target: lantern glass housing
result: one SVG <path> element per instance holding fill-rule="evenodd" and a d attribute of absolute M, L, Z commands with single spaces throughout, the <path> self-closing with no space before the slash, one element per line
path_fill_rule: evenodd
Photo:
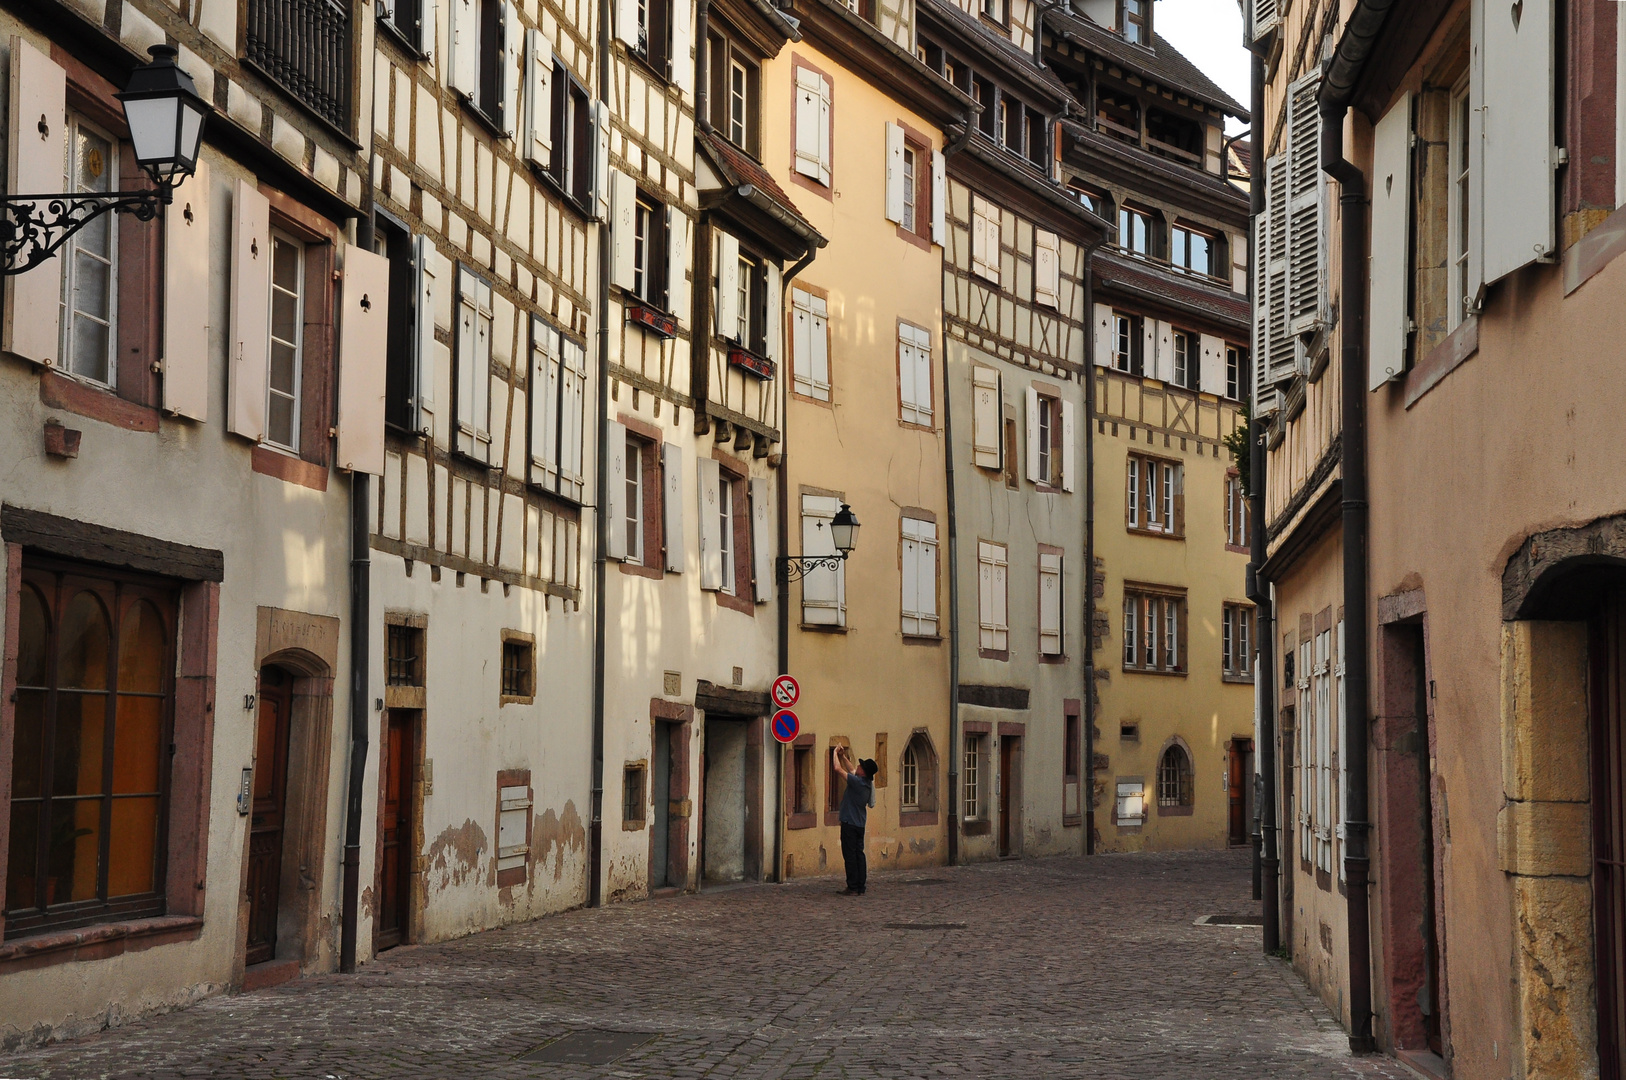
<path fill-rule="evenodd" d="M 116 96 L 122 102 L 137 164 L 161 187 L 169 187 L 195 171 L 205 118 L 212 109 L 197 92 L 192 78 L 175 64 L 176 48 L 157 44 L 149 49 L 153 61 L 134 70 L 126 90 Z"/>
<path fill-rule="evenodd" d="M 831 522 L 832 541 L 837 550 L 844 556 L 855 548 L 857 535 L 860 525 L 856 516 L 848 505 L 843 503 Z"/>

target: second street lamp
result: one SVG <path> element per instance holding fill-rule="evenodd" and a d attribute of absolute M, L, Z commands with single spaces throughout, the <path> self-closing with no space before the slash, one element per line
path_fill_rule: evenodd
<path fill-rule="evenodd" d="M 860 523 L 848 504 L 842 503 L 829 525 L 832 544 L 836 550 L 834 554 L 826 555 L 781 556 L 778 560 L 779 580 L 787 582 L 797 580 L 818 569 L 825 569 L 833 572 L 839 569 L 855 547 Z M 825 527 L 821 522 L 817 527 L 821 529 Z"/>

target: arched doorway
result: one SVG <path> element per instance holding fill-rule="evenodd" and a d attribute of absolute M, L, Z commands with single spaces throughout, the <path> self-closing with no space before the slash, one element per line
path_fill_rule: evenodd
<path fill-rule="evenodd" d="M 285 669 L 274 665 L 263 668 L 259 678 L 250 817 L 246 964 L 251 966 L 274 960 L 276 954 L 286 810 L 289 725 L 293 675 Z"/>

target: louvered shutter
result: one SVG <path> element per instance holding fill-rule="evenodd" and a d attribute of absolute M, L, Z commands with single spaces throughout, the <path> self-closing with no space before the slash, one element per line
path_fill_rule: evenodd
<path fill-rule="evenodd" d="M 933 243 L 940 246 L 946 243 L 946 159 L 940 151 L 933 150 L 931 154 L 931 238 Z"/>
<path fill-rule="evenodd" d="M 15 35 L 10 40 L 8 193 L 16 195 L 48 194 L 65 190 L 64 168 L 66 148 L 66 71 L 45 54 Z M 64 264 L 56 255 L 30 270 L 10 277 L 4 282 L 4 349 L 41 364 L 54 365 L 60 362 L 60 309 Z"/>
<path fill-rule="evenodd" d="M 164 208 L 164 333 L 162 375 L 163 405 L 166 411 L 200 421 L 206 420 L 210 387 L 209 306 L 195 302 L 198 297 L 208 295 L 210 283 L 210 179 L 208 161 L 198 161 L 195 175 L 176 192 L 174 202 Z"/>
<path fill-rule="evenodd" d="M 895 122 L 886 122 L 885 127 L 885 166 L 884 211 L 887 220 L 900 224 L 903 220 L 905 200 L 905 178 L 904 163 L 905 141 L 903 128 Z"/>
<path fill-rule="evenodd" d="M 685 568 L 685 538 L 682 506 L 682 470 L 683 452 L 680 444 L 667 442 L 660 447 L 663 478 L 663 536 L 665 548 L 665 570 L 682 573 Z"/>
<path fill-rule="evenodd" d="M 751 543 L 753 566 L 754 599 L 756 603 L 766 603 L 772 598 L 774 587 L 773 562 L 773 521 L 767 480 L 763 478 L 750 478 L 748 485 L 750 503 Z"/>
<path fill-rule="evenodd" d="M 1279 21 L 1279 0 L 1252 0 L 1252 38 L 1256 41 L 1277 28 Z"/>
<path fill-rule="evenodd" d="M 718 231 L 718 272 L 717 335 L 731 341 L 738 341 L 739 335 L 738 293 L 740 265 L 738 239 L 725 232 Z"/>
<path fill-rule="evenodd" d="M 1039 396 L 1035 387 L 1029 386 L 1025 390 L 1026 408 L 1026 476 L 1029 481 L 1037 484 L 1048 480 L 1040 474 L 1040 460 L 1041 436 L 1039 418 Z"/>
<path fill-rule="evenodd" d="M 342 269 L 335 460 L 340 468 L 373 475 L 384 474 L 384 437 L 388 328 L 390 324 L 389 297 L 389 260 L 384 256 L 347 243 L 344 248 L 344 264 Z"/>
<path fill-rule="evenodd" d="M 693 48 L 690 0 L 673 0 L 671 39 L 670 77 L 685 96 L 693 95 L 696 66 Z"/>
<path fill-rule="evenodd" d="M 1036 229 L 1034 261 L 1034 302 L 1059 307 L 1060 265 L 1059 238 L 1055 233 Z"/>
<path fill-rule="evenodd" d="M 1075 439 L 1075 426 L 1076 422 L 1075 405 L 1072 401 L 1061 401 L 1062 440 L 1060 469 L 1063 491 L 1071 492 L 1075 491 L 1077 480 L 1075 458 L 1076 454 Z"/>
<path fill-rule="evenodd" d="M 710 458 L 698 458 L 699 523 L 701 570 L 701 589 L 716 591 L 724 588 L 723 576 L 720 498 L 721 475 L 719 462 Z"/>
<path fill-rule="evenodd" d="M 1268 380 L 1269 334 L 1268 314 L 1270 310 L 1267 275 L 1270 211 L 1268 203 L 1254 219 L 1249 271 L 1253 279 L 1252 318 L 1249 362 L 1252 368 L 1252 413 L 1256 416 L 1263 416 L 1275 407 L 1274 391 Z"/>
<path fill-rule="evenodd" d="M 834 570 L 820 567 L 809 571 L 802 577 L 802 622 L 812 625 L 844 625 L 844 566 Z M 825 496 L 803 495 L 802 500 L 802 555 L 808 557 L 836 555 L 830 528 L 831 522 L 840 505 L 839 499 Z"/>
<path fill-rule="evenodd" d="M 524 154 L 526 160 L 540 168 L 548 168 L 552 161 L 552 97 L 553 55 L 550 43 L 540 30 L 532 29 L 528 32 Z"/>
<path fill-rule="evenodd" d="M 1000 374 L 996 369 L 976 364 L 973 368 L 973 414 L 973 461 L 977 467 L 997 469 L 1002 465 L 1000 429 L 1001 399 Z"/>
<path fill-rule="evenodd" d="M 478 93 L 478 68 L 479 36 L 478 13 L 475 0 L 449 0 L 449 48 L 451 59 L 449 74 L 449 82 L 453 90 L 473 99 Z"/>
<path fill-rule="evenodd" d="M 1325 230 L 1324 226 L 1325 176 L 1320 167 L 1320 114 L 1317 98 L 1320 76 L 1318 68 L 1291 85 L 1289 105 L 1288 204 L 1288 256 L 1289 260 L 1288 331 L 1295 335 L 1313 329 L 1322 318 L 1325 305 Z"/>
<path fill-rule="evenodd" d="M 628 464 L 626 427 L 618 422 L 606 420 L 606 458 L 603 464 L 605 472 L 605 531 L 606 539 L 605 556 L 610 559 L 625 560 L 629 557 L 627 529 L 628 506 L 627 501 L 627 474 Z"/>
<path fill-rule="evenodd" d="M 619 170 L 611 170 L 610 177 L 612 224 L 611 231 L 612 249 L 611 284 L 630 291 L 635 284 L 635 238 L 637 203 L 636 183 L 631 176 Z"/>
<path fill-rule="evenodd" d="M 1267 161 L 1267 197 L 1270 208 L 1267 250 L 1267 300 L 1266 327 L 1268 339 L 1265 379 L 1261 385 L 1270 389 L 1273 401 L 1280 384 L 1292 378 L 1296 369 L 1296 344 L 1289 328 L 1289 215 L 1287 211 L 1288 165 L 1286 156 L 1280 155 Z"/>
<path fill-rule="evenodd" d="M 582 502 L 585 480 L 583 465 L 583 435 L 585 423 L 586 390 L 585 349 L 580 343 L 561 336 L 560 447 L 559 461 L 560 477 L 559 494 L 578 502 Z"/>
<path fill-rule="evenodd" d="M 230 349 L 228 360 L 228 430 L 258 442 L 264 435 L 269 357 L 269 324 L 271 241 L 269 226 L 269 200 L 248 182 L 238 179 L 234 193 L 233 262 L 230 286 L 232 297 Z"/>
<path fill-rule="evenodd" d="M 666 235 L 667 307 L 681 325 L 686 326 L 691 323 L 688 244 L 689 238 L 690 220 L 679 207 L 669 206 L 665 208 Z"/>
<path fill-rule="evenodd" d="M 1494 283 L 1517 269 L 1539 259 L 1551 258 L 1555 249 L 1555 3 L 1551 0 L 1521 0 L 1509 10 L 1508 5 L 1487 4 L 1483 19 L 1482 106 L 1472 114 L 1481 119 L 1484 168 L 1470 174 L 1480 177 L 1483 205 L 1482 265 L 1484 283 Z"/>
<path fill-rule="evenodd" d="M 1374 127 L 1374 161 L 1371 217 L 1370 306 L 1368 386 L 1373 390 L 1404 374 L 1409 320 L 1407 306 L 1409 263 L 1411 124 L 1411 94 L 1406 91 Z"/>
<path fill-rule="evenodd" d="M 414 238 L 415 303 L 413 312 L 415 385 L 414 392 L 415 417 L 413 423 L 414 431 L 427 431 L 432 425 L 436 376 L 436 350 L 435 325 L 439 292 L 444 286 L 440 260 L 431 237 L 421 235 Z"/>
<path fill-rule="evenodd" d="M 559 441 L 561 377 L 561 360 L 557 332 L 540 319 L 533 317 L 529 395 L 530 483 L 549 491 L 557 491 L 559 476 Z"/>
<path fill-rule="evenodd" d="M 520 85 L 523 73 L 524 37 L 517 7 L 511 0 L 502 0 L 499 47 L 496 58 L 500 94 L 501 124 L 504 133 L 511 138 L 515 137 L 519 129 Z"/>
<path fill-rule="evenodd" d="M 1045 655 L 1061 655 L 1063 651 L 1062 607 L 1062 559 L 1060 554 L 1041 552 L 1039 556 L 1039 640 L 1040 652 Z"/>

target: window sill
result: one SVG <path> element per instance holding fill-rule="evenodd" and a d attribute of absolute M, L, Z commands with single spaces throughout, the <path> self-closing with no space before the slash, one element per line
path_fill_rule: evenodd
<path fill-rule="evenodd" d="M 1166 806 L 1158 805 L 1158 817 L 1171 817 L 1192 816 L 1194 813 L 1194 806 L 1190 805 L 1178 806 Z"/>
<path fill-rule="evenodd" d="M 251 467 L 253 472 L 317 491 L 326 491 L 328 484 L 328 469 L 287 453 L 262 445 L 255 445 L 252 450 Z"/>
<path fill-rule="evenodd" d="M 65 963 L 105 959 L 162 945 L 197 940 L 203 927 L 203 918 L 195 916 L 167 916 L 155 918 L 98 924 L 69 931 L 46 932 L 0 944 L 0 975 Z"/>
<path fill-rule="evenodd" d="M 790 396 L 794 399 L 825 408 L 833 408 L 827 389 L 824 396 L 822 397 L 800 390 L 793 390 Z"/>
<path fill-rule="evenodd" d="M 963 836 L 985 836 L 991 834 L 991 821 L 984 819 L 976 819 L 974 820 L 963 820 L 961 830 Z"/>
<path fill-rule="evenodd" d="M 1002 650 L 985 649 L 979 647 L 978 652 L 979 658 L 988 659 L 1004 662 L 1008 662 L 1010 658 L 1010 653 L 1008 649 Z"/>
<path fill-rule="evenodd" d="M 929 252 L 934 248 L 929 234 L 923 235 L 915 230 L 909 229 L 900 223 L 895 223 L 896 232 L 898 238 L 922 250 Z"/>
<path fill-rule="evenodd" d="M 489 114 L 469 96 L 460 94 L 458 99 L 463 111 L 471 115 L 494 136 L 500 139 L 506 139 L 513 138 L 503 128 L 501 122 Z"/>
<path fill-rule="evenodd" d="M 504 694 L 500 696 L 499 705 L 502 706 L 515 704 L 520 705 L 527 705 L 534 704 L 535 700 L 535 695 L 510 695 Z"/>
<path fill-rule="evenodd" d="M 1186 670 L 1165 670 L 1133 667 L 1125 665 L 1121 669 L 1127 674 L 1138 674 L 1151 676 L 1185 678 L 1189 675 Z"/>
<path fill-rule="evenodd" d="M 622 822 L 622 830 L 625 832 L 632 832 L 643 831 L 646 824 L 646 819 L 628 819 L 624 818 Z"/>
<path fill-rule="evenodd" d="M 1477 354 L 1479 343 L 1478 316 L 1470 316 L 1408 372 L 1404 380 L 1404 408 L 1409 409 L 1456 368 Z"/>
<path fill-rule="evenodd" d="M 1067 657 L 1062 654 L 1046 654 L 1042 653 L 1038 655 L 1038 662 L 1042 664 L 1059 665 L 1067 664 Z"/>
<path fill-rule="evenodd" d="M 939 822 L 939 815 L 937 811 L 917 811 L 901 811 L 899 817 L 899 826 L 906 828 L 911 827 L 936 826 Z"/>
<path fill-rule="evenodd" d="M 1250 546 L 1225 543 L 1225 550 L 1228 552 L 1248 555 L 1252 554 Z"/>
<path fill-rule="evenodd" d="M 160 415 L 159 410 L 120 398 L 113 389 L 91 384 L 46 368 L 41 374 L 39 396 L 42 404 L 132 431 L 155 432 L 159 430 Z"/>
<path fill-rule="evenodd" d="M 593 220 L 595 216 L 591 204 L 591 195 L 585 200 L 579 199 L 562 185 L 551 171 L 532 164 L 530 168 L 532 175 L 539 178 L 550 191 L 559 197 L 563 205 L 574 211 L 587 221 Z"/>
<path fill-rule="evenodd" d="M 803 622 L 798 625 L 800 630 L 812 632 L 838 634 L 846 634 L 849 629 L 846 625 L 816 624 Z"/>
<path fill-rule="evenodd" d="M 375 21 L 381 37 L 389 41 L 415 61 L 421 62 L 429 59 L 429 55 L 411 42 L 404 31 L 399 28 L 392 19 L 376 15 Z"/>
<path fill-rule="evenodd" d="M 815 827 L 817 823 L 817 815 L 813 812 L 804 812 L 787 814 L 786 826 L 787 830 L 803 830 Z"/>
<path fill-rule="evenodd" d="M 1080 815 L 1070 815 L 1064 814 L 1062 821 L 1063 827 L 1077 827 L 1082 825 L 1084 818 Z M 1076 780 L 1071 780 L 1068 782 L 1076 782 Z"/>
<path fill-rule="evenodd" d="M 1114 819 L 1113 825 L 1121 831 L 1138 831 L 1145 825 L 1145 818 L 1138 819 Z"/>
<path fill-rule="evenodd" d="M 663 89 L 671 86 L 671 81 L 663 69 L 665 65 L 658 66 L 650 60 L 646 53 L 640 52 L 620 39 L 615 39 L 620 45 L 624 56 L 642 68 L 645 76 L 658 82 Z"/>
<path fill-rule="evenodd" d="M 715 590 L 713 594 L 719 607 L 738 612 L 754 617 L 756 605 L 750 596 L 743 596 L 736 593 L 730 593 L 720 590 Z"/>
<path fill-rule="evenodd" d="M 641 563 L 622 560 L 619 565 L 622 574 L 660 581 L 664 576 L 664 572 L 658 567 L 647 566 Z"/>
<path fill-rule="evenodd" d="M 1222 675 L 1222 681 L 1226 683 L 1252 685 L 1255 678 L 1251 675 L 1243 675 L 1226 673 Z"/>
<path fill-rule="evenodd" d="M 1185 538 L 1184 534 L 1126 525 L 1126 532 L 1130 534 L 1152 538 L 1184 542 Z"/>
<path fill-rule="evenodd" d="M 902 640 L 905 645 L 914 645 L 933 646 L 940 645 L 944 639 L 940 634 L 931 635 L 902 633 Z"/>

